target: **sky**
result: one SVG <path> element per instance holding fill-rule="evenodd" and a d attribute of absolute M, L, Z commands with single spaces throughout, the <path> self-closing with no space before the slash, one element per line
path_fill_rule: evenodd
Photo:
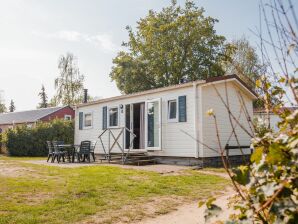
<path fill-rule="evenodd" d="M 81 73 L 85 75 L 84 87 L 88 89 L 90 96 L 107 97 L 121 94 L 113 81 L 112 83 L 109 75 L 112 65 L 112 60 L 121 48 L 121 43 L 128 40 L 128 34 L 124 27 L 128 25 L 135 27 L 137 21 L 146 15 L 150 9 L 157 11 L 170 4 L 172 0 L 87 0 L 0 0 L 0 88 L 4 93 L 7 106 L 12 98 L 18 111 L 23 110 L 35 109 L 40 100 L 38 95 L 43 84 L 50 99 L 54 94 L 54 79 L 59 75 L 57 66 L 59 57 L 63 54 L 70 52 L 76 56 Z M 223 35 L 229 40 L 240 38 L 245 35 L 250 41 L 254 46 L 258 40 L 250 30 L 256 28 L 258 24 L 258 7 L 259 1 L 255 0 L 246 1 L 242 0 L 195 0 L 197 6 L 205 8 L 205 16 L 211 16 L 219 20 L 215 27 L 217 33 Z M 180 0 L 179 4 L 183 5 L 184 1 Z"/>

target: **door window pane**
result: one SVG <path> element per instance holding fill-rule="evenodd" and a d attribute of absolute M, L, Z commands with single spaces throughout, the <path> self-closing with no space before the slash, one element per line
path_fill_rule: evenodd
<path fill-rule="evenodd" d="M 114 108 L 110 108 L 109 111 L 109 126 L 112 127 L 118 126 L 118 107 Z"/>
<path fill-rule="evenodd" d="M 159 147 L 159 134 L 160 130 L 159 113 L 159 102 L 157 101 L 153 102 L 149 102 L 147 106 L 148 128 L 147 143 L 148 147 Z"/>

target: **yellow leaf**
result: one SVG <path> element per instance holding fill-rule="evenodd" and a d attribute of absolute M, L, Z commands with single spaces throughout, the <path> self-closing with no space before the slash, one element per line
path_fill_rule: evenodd
<path fill-rule="evenodd" d="M 256 80 L 256 87 L 260 88 L 261 86 L 261 80 Z"/>

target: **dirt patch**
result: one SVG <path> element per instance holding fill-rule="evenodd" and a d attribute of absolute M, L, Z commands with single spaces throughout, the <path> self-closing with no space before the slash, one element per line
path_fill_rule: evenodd
<path fill-rule="evenodd" d="M 24 167 L 18 166 L 18 165 L 14 163 L 4 162 L 0 161 L 0 174 L 1 176 L 10 177 L 19 177 L 24 175 L 25 173 L 27 177 L 28 173 L 30 175 L 35 175 L 35 171 L 32 169 Z"/>
<path fill-rule="evenodd" d="M 147 202 L 143 204 L 141 203 L 130 205 L 124 206 L 120 209 L 116 209 L 111 213 L 108 214 L 104 213 L 100 213 L 95 215 L 85 220 L 78 223 L 82 224 L 104 224 L 111 223 L 115 224 L 132 223 L 137 223 L 145 217 L 148 218 L 153 218 L 159 215 L 166 214 L 176 209 L 180 205 L 186 202 L 186 198 L 176 196 L 174 197 L 156 197 L 152 198 Z"/>
<path fill-rule="evenodd" d="M 73 168 L 89 166 L 109 166 L 118 167 L 126 169 L 142 170 L 147 171 L 157 172 L 157 173 L 169 175 L 177 175 L 181 174 L 180 171 L 191 169 L 191 167 L 187 166 L 167 165 L 160 164 L 152 165 L 141 166 L 127 165 L 115 164 L 103 163 L 97 162 L 99 161 L 88 163 L 76 163 L 62 162 L 58 164 L 57 162 L 53 163 L 49 162 L 47 162 L 44 160 L 29 160 L 24 162 L 28 163 L 42 165 L 50 166 L 54 166 L 64 168 Z"/>
<path fill-rule="evenodd" d="M 229 179 L 229 177 L 227 173 L 221 172 L 209 171 L 201 170 L 196 171 L 203 174 L 212 175 L 213 175 L 228 179 Z"/>
<path fill-rule="evenodd" d="M 18 201 L 20 204 L 35 205 L 41 204 L 46 201 L 53 198 L 53 193 L 43 193 L 39 192 L 41 193 L 32 193 L 16 194 L 16 196 L 18 199 Z"/>
<path fill-rule="evenodd" d="M 200 208 L 198 206 L 198 202 L 191 203 L 186 203 L 178 207 L 177 207 L 176 211 L 173 211 L 167 214 L 158 216 L 154 218 L 148 218 L 144 219 L 136 223 L 139 224 L 181 224 L 179 223 L 188 224 L 192 224 L 205 223 L 204 214 L 206 207 L 204 206 Z M 234 213 L 233 209 L 228 207 L 228 202 L 229 198 L 233 196 L 236 193 L 231 189 L 227 189 L 224 195 L 218 197 L 215 203 L 223 209 L 219 216 L 215 217 L 208 221 L 208 223 L 219 223 L 216 221 L 224 221 L 228 219 L 230 214 Z"/>

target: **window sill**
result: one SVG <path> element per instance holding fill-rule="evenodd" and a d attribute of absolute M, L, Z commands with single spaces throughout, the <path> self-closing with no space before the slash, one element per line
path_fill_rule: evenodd
<path fill-rule="evenodd" d="M 178 119 L 168 119 L 168 121 L 167 119 L 168 123 L 178 123 Z"/>
<path fill-rule="evenodd" d="M 119 128 L 119 126 L 108 126 L 108 128 L 113 129 L 114 128 L 115 129 Z"/>
<path fill-rule="evenodd" d="M 83 130 L 88 130 L 94 128 L 91 126 L 87 126 L 89 127 L 83 127 Z"/>

